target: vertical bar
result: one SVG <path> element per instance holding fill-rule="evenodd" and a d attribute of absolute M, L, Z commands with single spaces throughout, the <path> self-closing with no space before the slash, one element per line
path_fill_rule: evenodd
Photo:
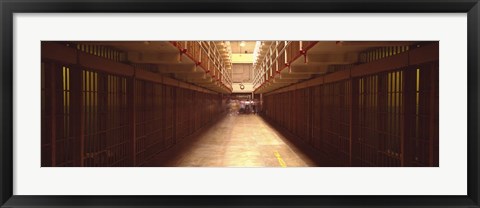
<path fill-rule="evenodd" d="M 356 92 L 358 92 L 358 88 L 357 79 L 352 79 L 351 75 L 350 78 L 350 96 L 350 113 L 349 118 L 350 116 L 349 127 L 350 134 L 349 137 L 349 164 L 351 168 L 353 165 L 353 141 L 356 137 L 356 132 L 354 128 L 354 120 L 355 122 L 354 115 L 356 119 L 357 111 L 358 97 Z"/>
<path fill-rule="evenodd" d="M 308 98 L 307 101 L 307 109 L 305 113 L 307 117 L 307 140 L 306 138 L 307 143 L 313 146 L 312 138 L 313 124 L 313 115 L 312 117 L 313 107 L 313 92 L 314 88 L 312 87 L 307 87 L 309 88 L 305 88 L 305 92 Z"/>
<path fill-rule="evenodd" d="M 87 84 L 87 74 L 86 70 L 82 70 L 82 77 L 81 81 L 82 83 L 81 87 L 82 91 L 82 101 L 81 105 L 82 105 L 81 111 L 83 119 L 82 121 L 81 119 L 81 130 L 84 135 L 83 145 L 84 146 L 84 150 L 87 154 L 91 152 L 91 148 L 88 135 L 85 137 L 86 132 L 85 125 L 86 121 L 89 117 L 86 116 L 87 112 L 85 108 L 87 107 L 86 101 L 87 95 L 86 89 L 87 87 L 86 82 Z M 91 160 L 89 159 L 83 162 L 85 166 L 91 166 Z M 88 156 L 90 155 L 85 155 Z"/>
<path fill-rule="evenodd" d="M 378 106 L 379 110 L 378 119 L 379 124 L 378 129 L 381 133 L 381 147 L 383 152 L 385 151 L 386 145 L 386 140 L 388 139 L 389 135 L 388 131 L 387 126 L 389 107 L 388 102 L 389 104 L 388 95 L 389 91 L 388 90 L 388 84 L 387 79 L 388 73 L 384 73 L 379 75 L 378 82 Z M 380 163 L 381 165 L 385 164 L 385 155 L 383 154 L 381 160 L 380 158 Z"/>
<path fill-rule="evenodd" d="M 94 104 L 95 99 L 94 88 L 95 76 L 96 72 L 90 71 L 89 82 L 89 113 L 90 119 L 91 137 L 92 141 L 95 145 L 95 149 L 94 151 L 96 155 L 95 156 L 95 160 L 94 165 L 97 166 L 101 166 L 102 164 L 98 154 L 100 151 L 100 144 L 101 144 L 98 137 L 98 131 L 97 127 L 98 123 L 96 119 Z"/>
<path fill-rule="evenodd" d="M 133 166 L 133 167 L 137 165 L 136 156 L 136 144 L 135 140 L 136 132 L 136 101 L 135 103 L 136 97 L 136 77 L 135 72 L 134 74 L 129 80 L 129 86 L 127 86 L 128 91 L 127 92 L 128 104 L 127 102 L 128 108 L 127 106 L 129 116 L 130 124 L 130 140 L 131 146 L 129 158 L 131 166 Z"/>
<path fill-rule="evenodd" d="M 174 90 L 176 93 L 175 102 L 175 106 L 180 109 L 179 111 L 175 111 L 174 113 L 175 123 L 174 121 L 175 129 L 180 129 L 180 131 L 175 131 L 175 137 L 179 139 L 181 138 L 181 135 L 178 135 L 181 130 L 182 123 L 181 116 L 181 112 L 180 112 L 182 108 L 181 103 L 183 102 L 179 99 L 182 99 L 182 89 L 178 87 L 179 88 L 175 87 Z M 174 140 L 174 145 L 176 142 L 176 140 Z"/>
<path fill-rule="evenodd" d="M 177 89 L 180 89 L 177 87 L 173 86 L 169 89 L 171 89 L 171 95 L 170 93 L 172 105 L 173 110 L 172 115 L 172 136 L 171 140 L 173 140 L 171 145 L 172 145 L 176 144 L 177 136 L 176 137 L 177 132 L 177 128 L 176 125 L 177 121 L 177 117 L 176 116 L 178 112 L 177 109 Z"/>
<path fill-rule="evenodd" d="M 50 84 L 51 96 L 52 103 L 51 101 L 51 110 L 50 114 L 51 120 L 51 126 L 50 124 L 51 130 L 51 139 L 50 137 L 51 143 L 51 166 L 54 167 L 56 166 L 56 114 L 56 94 L 55 90 L 56 86 L 55 84 L 56 82 L 57 64 L 55 63 L 49 63 L 51 64 L 46 64 L 46 68 L 50 71 L 51 80 Z"/>

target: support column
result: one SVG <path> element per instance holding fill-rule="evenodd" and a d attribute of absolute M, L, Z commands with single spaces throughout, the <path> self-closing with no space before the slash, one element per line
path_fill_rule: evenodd
<path fill-rule="evenodd" d="M 307 143 L 311 144 L 311 122 L 311 103 L 310 88 L 304 88 L 305 97 L 307 97 L 308 98 L 306 102 L 307 104 L 306 112 L 304 112 L 305 117 L 306 115 L 307 126 L 306 139 Z"/>
<path fill-rule="evenodd" d="M 260 93 L 260 111 L 258 111 L 263 113 L 261 114 L 265 113 L 263 111 L 263 95 L 264 94 Z"/>
<path fill-rule="evenodd" d="M 176 144 L 177 136 L 177 106 L 177 89 L 179 89 L 178 87 L 172 86 L 171 88 L 172 104 L 173 111 L 172 116 L 173 121 L 172 122 L 172 144 L 168 144 L 170 145 L 174 145 Z"/>
<path fill-rule="evenodd" d="M 295 90 L 291 91 L 291 98 L 292 104 L 290 110 L 291 110 L 290 117 L 292 126 L 291 130 L 295 135 L 298 124 L 297 115 L 297 102 L 296 98 L 297 90 L 295 87 Z"/>
<path fill-rule="evenodd" d="M 378 138 L 380 139 L 378 143 L 379 145 L 379 151 L 385 152 L 389 143 L 388 139 L 388 135 L 387 131 L 389 123 L 389 105 L 388 94 L 389 92 L 388 73 L 383 73 L 378 75 L 378 80 L 377 84 L 378 86 L 377 111 L 376 109 L 377 115 L 377 120 L 376 129 L 380 132 L 381 136 Z M 389 158 L 385 154 L 381 154 L 380 159 L 378 165 L 381 166 L 389 166 Z"/>
<path fill-rule="evenodd" d="M 181 88 L 179 87 L 173 87 L 174 98 L 173 99 L 174 104 L 173 105 L 175 110 L 173 116 L 174 121 L 173 122 L 173 142 L 174 146 L 177 142 L 178 137 L 179 139 L 179 130 L 178 132 L 179 127 L 181 124 L 181 119 L 179 119 L 180 115 L 179 114 L 179 110 L 176 110 L 180 107 L 179 104 L 183 102 L 178 100 L 183 98 L 183 93 Z"/>
<path fill-rule="evenodd" d="M 85 146 L 84 123 L 85 118 L 83 104 L 83 82 L 83 77 L 82 70 L 80 66 L 74 66 L 70 68 L 70 82 L 71 90 L 70 88 L 71 102 L 71 113 L 70 111 L 71 118 L 70 129 L 72 129 L 77 141 L 76 144 L 77 148 L 74 154 L 74 166 L 83 167 L 84 165 Z"/>
<path fill-rule="evenodd" d="M 415 131 L 414 131 L 416 123 L 416 116 L 415 112 L 416 104 L 416 72 L 417 66 L 409 66 L 409 68 L 403 70 L 403 80 L 402 84 L 403 94 L 402 104 L 401 121 L 401 139 L 400 143 L 401 145 L 401 149 L 400 166 L 404 167 L 412 165 L 413 157 L 413 150 L 414 144 L 412 144 L 412 139 L 415 135 Z"/>
<path fill-rule="evenodd" d="M 54 167 L 56 166 L 56 113 L 56 104 L 57 100 L 56 91 L 56 82 L 57 64 L 53 63 L 49 62 L 51 63 L 46 64 L 46 72 L 47 70 L 50 76 L 50 83 L 51 107 L 50 115 L 51 121 L 50 119 L 51 125 L 50 123 L 51 131 L 51 136 L 50 140 L 51 146 L 51 166 Z"/>
<path fill-rule="evenodd" d="M 314 124 L 314 116 L 315 118 L 314 109 L 314 103 L 315 97 L 314 99 L 315 93 L 315 88 L 314 86 L 312 87 L 307 88 L 307 93 L 309 93 L 309 107 L 307 115 L 309 116 L 308 120 L 309 128 L 309 135 L 308 142 L 311 146 L 315 147 L 315 144 L 313 138 L 314 132 L 313 134 Z"/>
<path fill-rule="evenodd" d="M 439 134 L 438 129 L 439 131 L 438 125 L 439 125 L 437 120 L 439 112 L 438 103 L 438 84 L 439 80 L 438 69 L 438 62 L 436 62 L 428 65 L 430 73 L 429 81 L 430 81 L 429 108 L 429 162 L 429 166 L 439 166 L 438 159 L 439 155 L 438 154 L 438 144 L 439 140 L 438 136 Z"/>

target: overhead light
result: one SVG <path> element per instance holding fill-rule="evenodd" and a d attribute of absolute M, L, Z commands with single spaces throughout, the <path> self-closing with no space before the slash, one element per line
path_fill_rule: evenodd
<path fill-rule="evenodd" d="M 239 47 L 245 47 L 246 44 L 245 41 L 241 41 L 239 45 L 241 46 Z"/>

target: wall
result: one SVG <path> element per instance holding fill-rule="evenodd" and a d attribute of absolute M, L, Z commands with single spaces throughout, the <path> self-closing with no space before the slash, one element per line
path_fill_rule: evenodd
<path fill-rule="evenodd" d="M 232 82 L 237 83 L 245 83 L 252 82 L 252 65 L 251 63 L 249 64 L 233 64 L 232 67 L 233 72 L 232 77 Z"/>
<path fill-rule="evenodd" d="M 253 92 L 253 84 L 251 83 L 241 83 L 244 85 L 244 89 L 242 90 L 240 87 L 240 83 L 232 83 L 232 92 L 235 93 L 249 93 Z"/>

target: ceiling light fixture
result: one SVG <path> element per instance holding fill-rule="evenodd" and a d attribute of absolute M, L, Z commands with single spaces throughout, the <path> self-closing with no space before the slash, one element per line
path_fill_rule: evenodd
<path fill-rule="evenodd" d="M 245 41 L 241 41 L 239 45 L 241 46 L 239 47 L 245 47 L 246 44 Z"/>

